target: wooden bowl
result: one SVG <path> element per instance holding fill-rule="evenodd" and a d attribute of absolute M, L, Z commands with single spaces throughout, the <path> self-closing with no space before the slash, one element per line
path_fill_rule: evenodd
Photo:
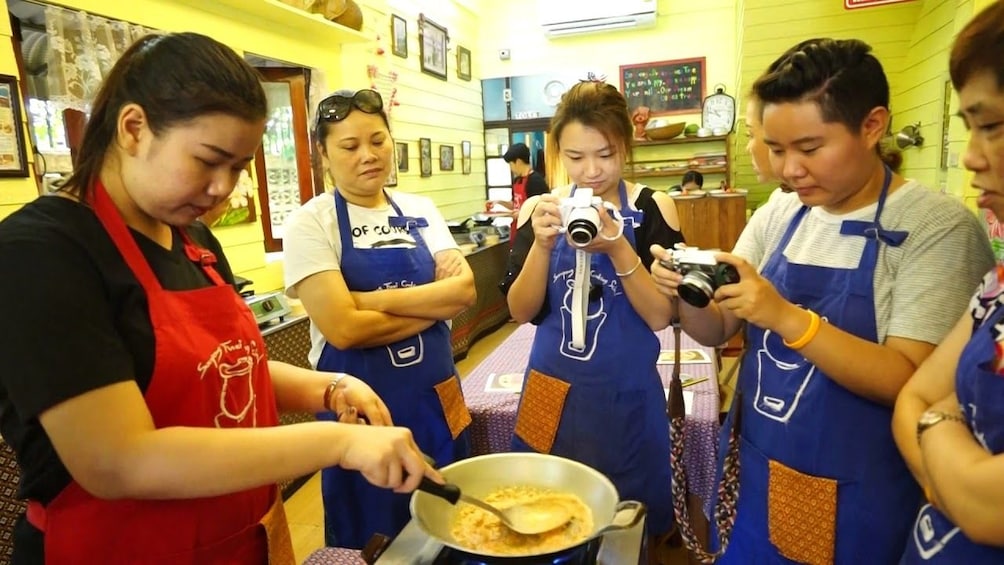
<path fill-rule="evenodd" d="M 648 138 L 654 140 L 668 140 L 676 137 L 682 133 L 686 126 L 686 122 L 678 122 L 652 128 L 653 127 L 646 128 L 645 132 Z"/>

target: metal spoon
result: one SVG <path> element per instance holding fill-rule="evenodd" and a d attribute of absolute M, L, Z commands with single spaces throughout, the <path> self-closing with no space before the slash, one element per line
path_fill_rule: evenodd
<path fill-rule="evenodd" d="M 443 499 L 455 505 L 458 500 L 478 507 L 498 517 L 505 526 L 518 533 L 525 534 L 536 534 L 552 530 L 565 524 L 571 520 L 571 512 L 565 505 L 543 498 L 533 501 L 515 505 L 505 509 L 499 509 L 481 500 L 462 493 L 458 486 L 450 483 L 440 484 L 424 477 L 418 489 Z"/>

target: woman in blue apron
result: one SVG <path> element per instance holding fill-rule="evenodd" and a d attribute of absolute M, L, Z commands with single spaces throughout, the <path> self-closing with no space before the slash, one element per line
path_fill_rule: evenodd
<path fill-rule="evenodd" d="M 512 316 L 520 322 L 533 321 L 537 327 L 518 412 L 513 448 L 554 454 L 583 462 L 610 477 L 622 498 L 640 500 L 648 506 L 648 532 L 655 537 L 672 529 L 669 429 L 663 387 L 655 365 L 661 347 L 654 331 L 669 325 L 673 306 L 661 298 L 645 267 L 652 261 L 648 244 L 670 245 L 682 241 L 676 209 L 668 195 L 621 180 L 621 172 L 632 129 L 624 98 L 612 85 L 582 81 L 565 94 L 551 123 L 551 131 L 564 165 L 575 185 L 527 201 L 522 210 L 509 276 L 504 283 Z M 602 226 L 589 242 L 573 243 L 575 228 L 562 226 L 592 209 Z M 590 201 L 590 193 L 607 204 Z M 623 217 L 623 237 L 617 224 Z M 581 207 L 570 204 L 582 198 Z"/>
<path fill-rule="evenodd" d="M 385 401 L 395 424 L 411 429 L 419 449 L 443 466 L 470 454 L 465 428 L 470 422 L 452 355 L 450 330 L 446 322 L 474 302 L 473 276 L 442 217 L 428 198 L 383 189 L 393 163 L 393 143 L 379 94 L 371 90 L 337 92 L 319 103 L 316 138 L 336 188 L 333 193 L 318 196 L 296 212 L 287 225 L 285 237 L 285 275 L 290 294 L 301 298 L 310 317 L 313 342 L 310 361 L 320 370 L 351 373 L 369 384 Z M 330 546 L 362 548 L 376 532 L 394 537 L 409 520 L 408 496 L 374 488 L 361 475 L 330 467 L 322 472 L 326 543 Z M 352 415 L 320 413 L 318 419 L 356 420 Z"/>
<path fill-rule="evenodd" d="M 882 67 L 861 41 L 823 39 L 803 44 L 754 84 L 754 95 L 763 102 L 764 139 L 771 148 L 771 166 L 794 193 L 775 193 L 751 220 L 732 253 L 717 258 L 738 268 L 740 283 L 720 287 L 711 306 L 701 309 L 681 303 L 683 329 L 705 344 L 721 343 L 746 323 L 747 341 L 732 415 L 740 418 L 738 500 L 730 539 L 722 540 L 720 563 L 894 563 L 908 538 L 910 510 L 918 506 L 921 494 L 892 442 L 891 407 L 899 388 L 945 333 L 966 302 L 965 288 L 979 280 L 979 271 L 992 261 L 977 221 L 958 203 L 891 172 L 875 149 L 887 127 L 889 94 Z M 679 275 L 657 266 L 654 273 L 670 295 L 679 283 Z M 952 272 L 953 285 L 944 284 L 943 273 Z"/>
<path fill-rule="evenodd" d="M 901 562 L 905 564 L 957 564 L 978 565 L 1004 563 L 1004 501 L 1001 497 L 1004 443 L 1004 266 L 1000 263 L 988 273 L 971 301 L 970 308 L 929 361 L 921 367 L 904 388 L 895 406 L 894 431 L 901 452 L 926 492 L 928 500 L 917 515 Z M 977 204 L 993 214 L 987 219 L 998 226 L 1004 215 L 1004 144 L 1000 117 L 1004 111 L 1004 92 L 998 78 L 1004 74 L 1004 62 L 999 56 L 989 57 L 1004 41 L 1004 4 L 996 2 L 976 16 L 960 33 L 951 52 L 950 67 L 952 81 L 959 94 L 959 106 L 970 130 L 970 140 L 962 161 L 973 174 L 973 185 L 983 192 Z"/>

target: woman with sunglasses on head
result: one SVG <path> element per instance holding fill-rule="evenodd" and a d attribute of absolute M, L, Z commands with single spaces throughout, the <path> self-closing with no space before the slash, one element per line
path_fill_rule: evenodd
<path fill-rule="evenodd" d="M 698 341 L 710 345 L 723 343 L 745 325 L 748 349 L 742 361 L 732 422 L 739 418 L 739 481 L 734 528 L 720 563 L 893 563 L 899 558 L 909 534 L 909 511 L 919 503 L 920 492 L 895 448 L 890 428 L 893 404 L 902 386 L 951 328 L 985 269 L 994 263 L 988 242 L 975 216 L 957 201 L 897 175 L 883 161 L 875 147 L 887 132 L 889 91 L 884 71 L 868 45 L 858 40 L 818 39 L 799 44 L 754 84 L 772 169 L 793 191 L 775 194 L 754 214 L 732 252 L 715 255 L 738 271 L 739 283 L 719 285 L 710 304 L 700 307 L 678 300 L 683 328 Z M 666 294 L 676 298 L 682 275 L 657 264 L 652 271 Z"/>
<path fill-rule="evenodd" d="M 367 382 L 386 402 L 397 424 L 410 428 L 419 447 L 439 465 L 448 464 L 470 454 L 466 428 L 470 422 L 453 359 L 448 321 L 474 303 L 476 298 L 473 274 L 440 213 L 429 198 L 383 188 L 394 164 L 394 142 L 380 95 L 372 90 L 341 90 L 319 102 L 313 136 L 335 190 L 314 198 L 291 216 L 284 237 L 286 293 L 301 300 L 311 320 L 311 364 L 320 370 L 350 372 Z M 409 520 L 408 497 L 373 488 L 353 474 L 334 468 L 323 471 L 322 482 L 327 545 L 361 549 L 375 532 L 394 537 Z"/>
<path fill-rule="evenodd" d="M 969 308 L 950 333 L 904 387 L 897 400 L 892 427 L 901 453 L 928 497 L 917 515 L 901 563 L 909 565 L 926 563 L 979 565 L 1004 564 L 1004 347 L 1004 266 L 999 262 L 985 277 L 973 296 Z M 971 133 L 961 162 L 973 173 L 972 186 L 981 191 L 977 206 L 991 211 L 998 219 L 1004 218 L 1004 57 L 1004 3 L 997 1 L 978 14 L 958 35 L 950 54 L 950 76 L 959 96 L 959 113 Z"/>
<path fill-rule="evenodd" d="M 663 387 L 655 364 L 661 347 L 655 332 L 668 326 L 674 313 L 672 305 L 660 297 L 646 267 L 652 260 L 648 247 L 654 243 L 669 247 L 683 240 L 675 204 L 669 194 L 623 180 L 622 175 L 634 131 L 624 97 L 610 84 L 589 81 L 575 84 L 563 96 L 551 121 L 549 140 L 574 184 L 525 201 L 521 211 L 508 274 L 502 284 L 514 320 L 537 324 L 516 422 L 513 449 L 548 453 L 578 460 L 606 474 L 615 484 L 622 499 L 640 500 L 648 506 L 647 532 L 663 541 L 672 530 L 673 514 L 670 496 L 670 440 Z M 595 234 L 587 244 L 577 234 L 570 220 L 587 218 L 595 213 Z"/>
<path fill-rule="evenodd" d="M 4 310 L 12 329 L 0 343 L 0 432 L 16 453 L 23 474 L 19 496 L 28 500 L 28 512 L 14 527 L 14 563 L 293 563 L 292 548 L 276 482 L 334 465 L 361 471 L 373 484 L 408 492 L 424 474 L 434 478 L 407 429 L 317 422 L 279 426 L 277 412 L 352 408 L 375 424 L 391 424 L 386 407 L 367 385 L 348 375 L 316 372 L 269 360 L 253 315 L 233 287 L 234 278 L 217 238 L 196 219 L 226 200 L 263 139 L 267 105 L 258 74 L 231 49 L 206 36 L 183 33 L 139 38 L 113 66 L 94 101 L 72 176 L 58 194 L 38 198 L 0 222 L 0 260 L 8 274 L 0 279 L 0 292 L 16 298 Z"/>

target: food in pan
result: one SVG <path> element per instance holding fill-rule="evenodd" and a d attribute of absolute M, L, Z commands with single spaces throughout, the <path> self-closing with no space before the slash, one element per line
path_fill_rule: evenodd
<path fill-rule="evenodd" d="M 576 495 L 530 486 L 507 486 L 492 492 L 482 499 L 500 509 L 544 499 L 550 503 L 564 505 L 573 518 L 563 526 L 544 533 L 529 535 L 516 533 L 508 528 L 496 517 L 476 507 L 469 505 L 458 505 L 451 530 L 451 534 L 459 545 L 476 550 L 497 555 L 521 556 L 542 554 L 557 551 L 586 541 L 595 529 L 591 509 Z"/>

